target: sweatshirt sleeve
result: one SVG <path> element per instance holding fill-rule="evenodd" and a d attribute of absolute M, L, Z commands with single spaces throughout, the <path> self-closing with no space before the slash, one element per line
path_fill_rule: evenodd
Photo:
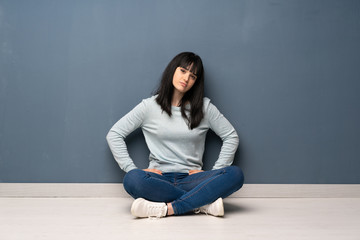
<path fill-rule="evenodd" d="M 226 167 L 231 165 L 233 161 L 235 153 L 238 147 L 239 139 L 236 131 L 229 121 L 228 121 L 212 103 L 209 103 L 208 107 L 206 112 L 209 123 L 210 128 L 220 137 L 223 142 L 219 156 L 212 169 L 218 169 Z"/>
<path fill-rule="evenodd" d="M 145 117 L 146 111 L 146 104 L 144 99 L 143 101 L 113 125 L 113 126 L 108 133 L 106 137 L 108 143 L 114 157 L 117 163 L 119 164 L 120 168 L 126 172 L 137 168 L 132 160 L 129 155 L 126 144 L 124 139 L 132 132 L 138 128 L 142 126 Z"/>

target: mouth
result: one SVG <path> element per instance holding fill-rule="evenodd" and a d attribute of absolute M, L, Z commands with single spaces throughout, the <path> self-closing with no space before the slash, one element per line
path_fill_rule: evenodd
<path fill-rule="evenodd" d="M 186 83 L 180 82 L 180 85 L 185 88 L 187 85 Z"/>

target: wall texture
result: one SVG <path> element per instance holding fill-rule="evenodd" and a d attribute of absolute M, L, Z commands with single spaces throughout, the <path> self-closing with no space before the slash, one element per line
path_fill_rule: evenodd
<path fill-rule="evenodd" d="M 355 0 L 245 0 L 241 1 L 183 0 L 126 0 L 122 1 L 72 0 L 44 0 L 22 1 L 0 0 L 0 182 L 121 182 L 124 174 L 116 164 L 106 143 L 105 136 L 113 124 L 143 99 L 149 97 L 157 86 L 160 75 L 171 58 L 181 51 L 194 51 L 203 58 L 206 72 L 206 94 L 238 130 L 241 141 L 234 163 L 243 168 L 248 183 L 360 183 L 360 2 Z M 148 150 L 139 129 L 127 138 L 128 149 L 136 164 L 142 168 L 147 167 Z M 221 144 L 217 136 L 209 132 L 204 159 L 206 169 L 210 169 L 217 157 Z"/>

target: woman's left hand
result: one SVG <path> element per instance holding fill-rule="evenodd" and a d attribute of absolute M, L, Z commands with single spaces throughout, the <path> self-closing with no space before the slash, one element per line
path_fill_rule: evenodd
<path fill-rule="evenodd" d="M 201 172 L 203 172 L 203 170 L 189 170 L 189 175 L 195 174 Z"/>

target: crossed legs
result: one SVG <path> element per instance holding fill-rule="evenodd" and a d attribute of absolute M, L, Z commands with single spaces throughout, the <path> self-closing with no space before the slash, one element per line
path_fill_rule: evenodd
<path fill-rule="evenodd" d="M 179 215 L 184 214 L 205 205 L 213 202 L 219 198 L 225 198 L 241 188 L 244 181 L 244 177 L 241 169 L 235 166 L 230 166 L 221 169 L 202 172 L 190 175 L 186 173 L 164 173 L 162 175 L 137 169 L 132 170 L 125 175 L 124 182 L 124 188 L 134 199 L 143 198 L 150 201 L 167 203 L 168 208 L 168 215 L 174 214 Z"/>

